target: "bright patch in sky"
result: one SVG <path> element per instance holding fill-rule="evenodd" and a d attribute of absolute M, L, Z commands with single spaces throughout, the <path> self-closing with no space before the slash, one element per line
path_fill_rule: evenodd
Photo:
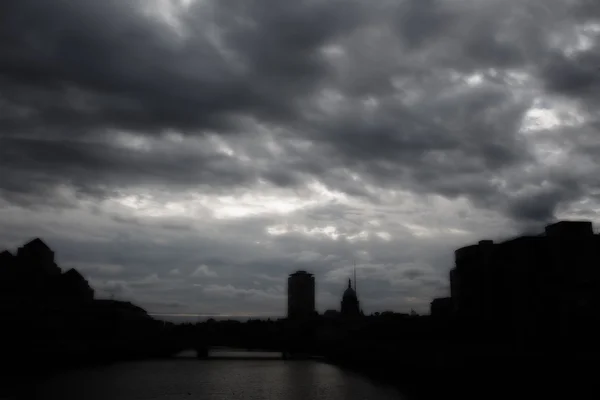
<path fill-rule="evenodd" d="M 531 108 L 526 114 L 524 118 L 522 130 L 527 131 L 535 131 L 551 129 L 557 128 L 561 125 L 561 121 L 554 110 L 541 108 Z"/>
<path fill-rule="evenodd" d="M 391 234 L 390 234 L 387 232 L 377 232 L 376 235 L 380 238 L 386 241 L 390 241 L 392 238 Z"/>
<path fill-rule="evenodd" d="M 483 75 L 479 73 L 476 73 L 472 75 L 466 77 L 465 80 L 468 85 L 473 86 L 480 84 L 483 82 Z"/>
<path fill-rule="evenodd" d="M 575 104 L 564 101 L 552 100 L 539 98 L 535 100 L 534 105 L 525 115 L 522 122 L 520 133 L 529 144 L 531 151 L 535 156 L 538 163 L 547 166 L 559 166 L 564 164 L 569 156 L 570 148 L 568 137 L 570 129 L 576 128 L 584 124 L 585 117 Z"/>
<path fill-rule="evenodd" d="M 143 10 L 149 17 L 153 18 L 157 21 L 163 23 L 181 36 L 184 34 L 181 22 L 181 16 L 191 5 L 198 0 L 144 0 L 143 4 L 144 4 Z"/>
<path fill-rule="evenodd" d="M 323 227 L 311 227 L 299 224 L 281 224 L 267 227 L 266 231 L 268 234 L 276 236 L 291 233 L 300 233 L 309 236 L 323 236 L 335 240 L 345 235 L 340 233 L 336 227 L 332 225 L 328 225 Z M 361 232 L 356 235 L 346 236 L 349 241 L 368 237 L 368 232 Z"/>
<path fill-rule="evenodd" d="M 351 235 L 347 236 L 347 239 L 352 242 L 358 241 L 361 240 L 367 240 L 369 237 L 369 232 L 365 231 L 360 231 L 360 232 L 354 235 Z"/>
<path fill-rule="evenodd" d="M 304 197 L 283 191 L 271 190 L 272 194 L 268 191 L 250 190 L 237 195 L 217 196 L 194 194 L 182 196 L 178 199 L 170 200 L 161 199 L 168 194 L 160 192 L 152 193 L 139 193 L 131 194 L 125 193 L 121 196 L 113 199 L 108 202 L 125 208 L 129 213 L 139 216 L 152 217 L 182 217 L 191 218 L 203 216 L 207 210 L 215 219 L 236 219 L 264 215 L 287 215 L 307 208 L 334 203 L 348 203 L 349 199 L 345 194 L 331 190 L 317 180 L 307 184 L 309 191 L 308 195 Z"/>
<path fill-rule="evenodd" d="M 210 200 L 205 203 L 206 207 L 212 210 L 214 217 L 218 219 L 230 219 L 241 218 L 266 214 L 280 214 L 284 215 L 315 204 L 314 201 L 300 199 L 293 197 L 281 197 L 256 194 L 247 194 L 240 197 L 227 196 L 223 197 L 219 197 Z"/>
<path fill-rule="evenodd" d="M 114 135 L 114 142 L 117 146 L 136 151 L 148 151 L 152 150 L 152 141 L 148 137 L 138 134 L 134 134 L 126 132 L 119 132 Z"/>
<path fill-rule="evenodd" d="M 210 137 L 209 135 L 209 140 L 213 145 L 218 153 L 221 153 L 226 155 L 230 157 L 236 156 L 236 153 L 226 141 L 222 138 L 216 135 L 211 135 Z"/>
<path fill-rule="evenodd" d="M 127 195 L 120 198 L 114 199 L 112 201 L 126 208 L 131 213 L 137 216 L 150 217 L 174 217 L 191 216 L 191 210 L 185 203 L 177 202 L 158 202 L 150 195 Z"/>
<path fill-rule="evenodd" d="M 463 229 L 446 227 L 429 227 L 421 225 L 410 223 L 405 223 L 402 225 L 410 231 L 414 236 L 419 237 L 431 237 L 449 235 L 467 235 L 471 233 Z"/>
<path fill-rule="evenodd" d="M 595 44 L 595 41 L 600 33 L 600 24 L 586 23 L 588 24 L 581 25 L 575 28 L 575 34 L 567 39 L 558 37 L 554 39 L 555 43 L 558 47 L 562 47 L 565 54 L 570 57 L 574 57 L 580 53 L 592 50 Z"/>

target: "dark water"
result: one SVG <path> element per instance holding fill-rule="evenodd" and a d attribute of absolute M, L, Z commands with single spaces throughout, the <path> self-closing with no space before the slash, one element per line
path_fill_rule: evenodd
<path fill-rule="evenodd" d="M 124 363 L 110 366 L 90 368 L 58 374 L 38 384 L 23 388 L 30 398 L 40 399 L 85 400 L 148 400 L 153 399 L 170 400 L 191 399 L 214 400 L 236 399 L 335 400 L 341 399 L 356 400 L 376 399 L 381 400 L 404 398 L 392 387 L 377 384 L 359 375 L 319 361 L 247 360 L 198 360 L 189 358 L 159 360 Z"/>

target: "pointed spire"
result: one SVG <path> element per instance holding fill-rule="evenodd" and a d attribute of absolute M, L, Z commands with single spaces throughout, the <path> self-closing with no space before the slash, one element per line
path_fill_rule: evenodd
<path fill-rule="evenodd" d="M 348 284 L 348 288 L 352 288 L 352 285 L 351 280 L 349 277 Z"/>

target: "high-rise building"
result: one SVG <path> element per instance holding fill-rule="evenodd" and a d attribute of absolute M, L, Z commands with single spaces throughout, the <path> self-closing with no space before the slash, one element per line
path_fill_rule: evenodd
<path fill-rule="evenodd" d="M 553 342 L 559 337 L 580 341 L 584 336 L 591 337 L 600 334 L 600 270 L 596 267 L 600 254 L 600 235 L 595 234 L 590 221 L 561 221 L 546 227 L 542 234 L 519 237 L 499 243 L 484 240 L 478 244 L 458 249 L 455 253 L 456 267 L 450 272 L 451 286 L 452 312 L 457 316 L 471 322 L 488 333 L 500 337 L 511 337 L 523 343 L 546 341 Z"/>
<path fill-rule="evenodd" d="M 315 279 L 313 274 L 303 271 L 298 271 L 288 276 L 288 318 L 293 319 L 309 318 L 315 314 Z"/>

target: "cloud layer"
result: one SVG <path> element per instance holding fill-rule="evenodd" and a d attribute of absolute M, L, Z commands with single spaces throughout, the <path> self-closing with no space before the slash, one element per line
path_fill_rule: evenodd
<path fill-rule="evenodd" d="M 486 236 L 498 238 L 539 227 L 557 218 L 597 219 L 600 186 L 598 168 L 600 5 L 590 0 L 473 0 L 297 1 L 292 4 L 262 0 L 143 0 L 71 1 L 4 0 L 0 6 L 0 186 L 0 245 L 11 248 L 33 236 L 43 236 L 57 251 L 61 265 L 79 267 L 101 293 L 136 300 L 156 313 L 282 314 L 285 307 L 285 276 L 298 267 L 317 273 L 319 309 L 336 307 L 355 259 L 360 271 L 359 293 L 366 311 L 388 309 L 425 311 L 432 297 L 445 294 L 454 248 Z"/>

